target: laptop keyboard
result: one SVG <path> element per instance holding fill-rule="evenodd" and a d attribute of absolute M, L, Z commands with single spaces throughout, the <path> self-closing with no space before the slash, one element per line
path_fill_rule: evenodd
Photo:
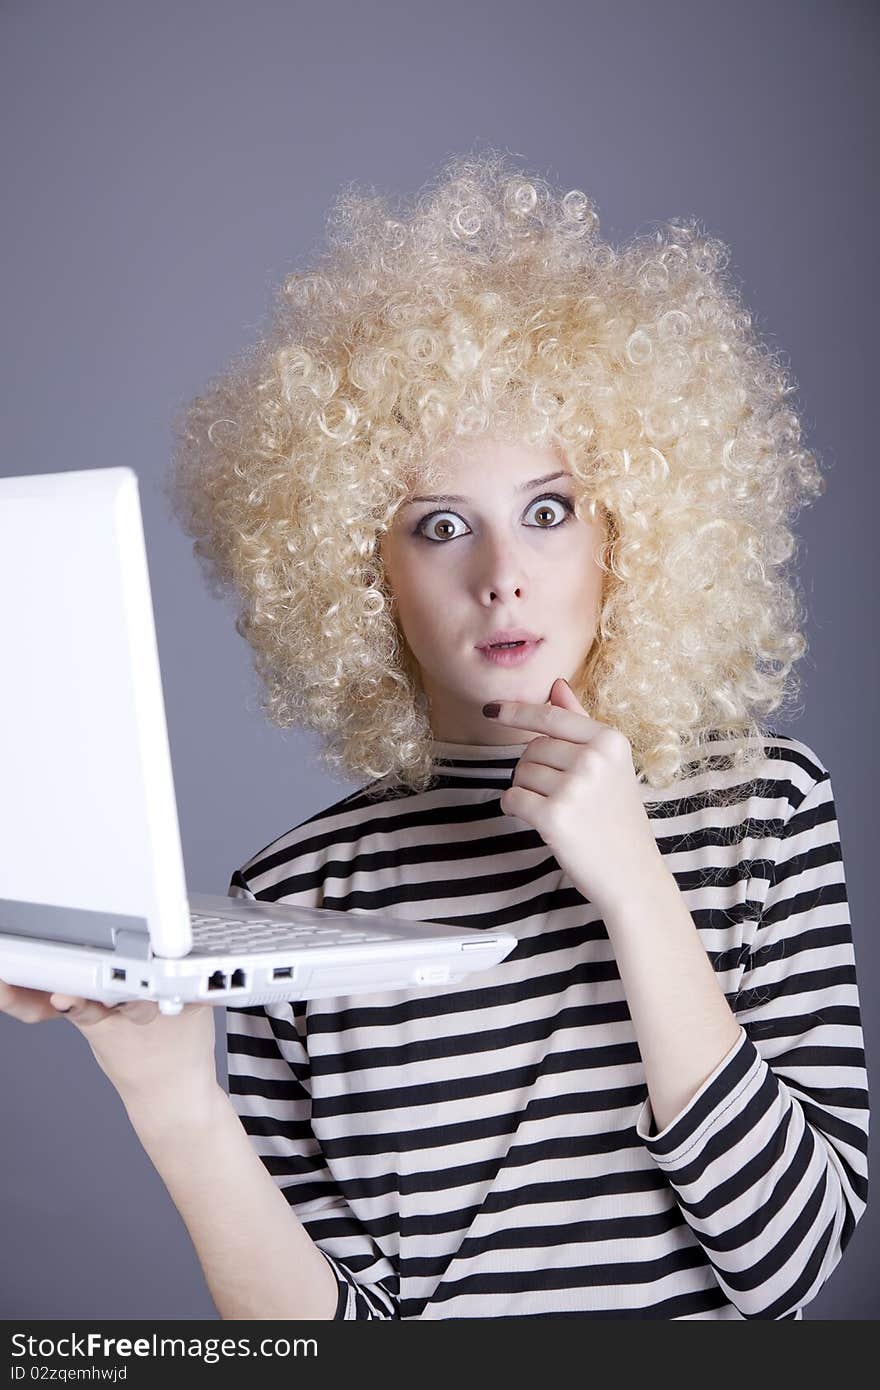
<path fill-rule="evenodd" d="M 393 935 L 362 931 L 322 923 L 313 925 L 280 923 L 273 920 L 255 917 L 239 920 L 225 916 L 221 918 L 191 911 L 191 924 L 194 947 L 220 952 L 252 949 L 265 950 L 296 946 L 387 941 L 396 939 Z"/>

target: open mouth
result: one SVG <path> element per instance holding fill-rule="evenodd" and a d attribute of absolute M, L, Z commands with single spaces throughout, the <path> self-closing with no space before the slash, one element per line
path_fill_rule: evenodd
<path fill-rule="evenodd" d="M 483 646 L 478 649 L 484 660 L 497 665 L 514 665 L 529 660 L 540 645 L 543 639 L 539 638 L 534 640 L 520 640 Z"/>

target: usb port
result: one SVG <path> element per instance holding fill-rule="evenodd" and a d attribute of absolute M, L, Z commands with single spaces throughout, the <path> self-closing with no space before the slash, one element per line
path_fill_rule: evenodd
<path fill-rule="evenodd" d="M 273 979 L 292 978 L 293 973 L 292 967 L 289 966 L 285 967 L 278 967 L 273 970 Z"/>

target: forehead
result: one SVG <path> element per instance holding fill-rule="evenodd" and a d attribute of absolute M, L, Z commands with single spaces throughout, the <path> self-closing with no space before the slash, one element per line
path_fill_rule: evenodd
<path fill-rule="evenodd" d="M 571 470 L 562 450 L 554 446 L 536 446 L 518 441 L 492 437 L 471 441 L 457 441 L 433 452 L 414 469 L 410 492 L 413 496 L 423 490 L 451 492 L 457 491 L 470 496 L 467 485 L 473 490 L 483 482 L 492 487 L 504 486 L 513 489 L 532 479 Z"/>

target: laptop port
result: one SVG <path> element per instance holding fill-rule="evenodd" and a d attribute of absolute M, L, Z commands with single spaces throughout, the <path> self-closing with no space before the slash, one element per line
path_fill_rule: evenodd
<path fill-rule="evenodd" d="M 126 977 L 126 970 L 121 968 L 113 968 L 112 973 L 112 979 L 120 979 L 124 980 Z"/>
<path fill-rule="evenodd" d="M 227 984 L 225 973 L 217 969 L 208 979 L 208 990 L 221 990 L 226 988 Z"/>
<path fill-rule="evenodd" d="M 246 984 L 246 976 L 244 970 L 240 969 L 236 969 L 231 976 L 231 987 L 234 988 L 239 987 L 243 988 Z"/>
<path fill-rule="evenodd" d="M 288 978 L 292 978 L 293 972 L 292 967 L 288 966 L 289 967 L 278 967 L 273 970 L 273 979 Z"/>

